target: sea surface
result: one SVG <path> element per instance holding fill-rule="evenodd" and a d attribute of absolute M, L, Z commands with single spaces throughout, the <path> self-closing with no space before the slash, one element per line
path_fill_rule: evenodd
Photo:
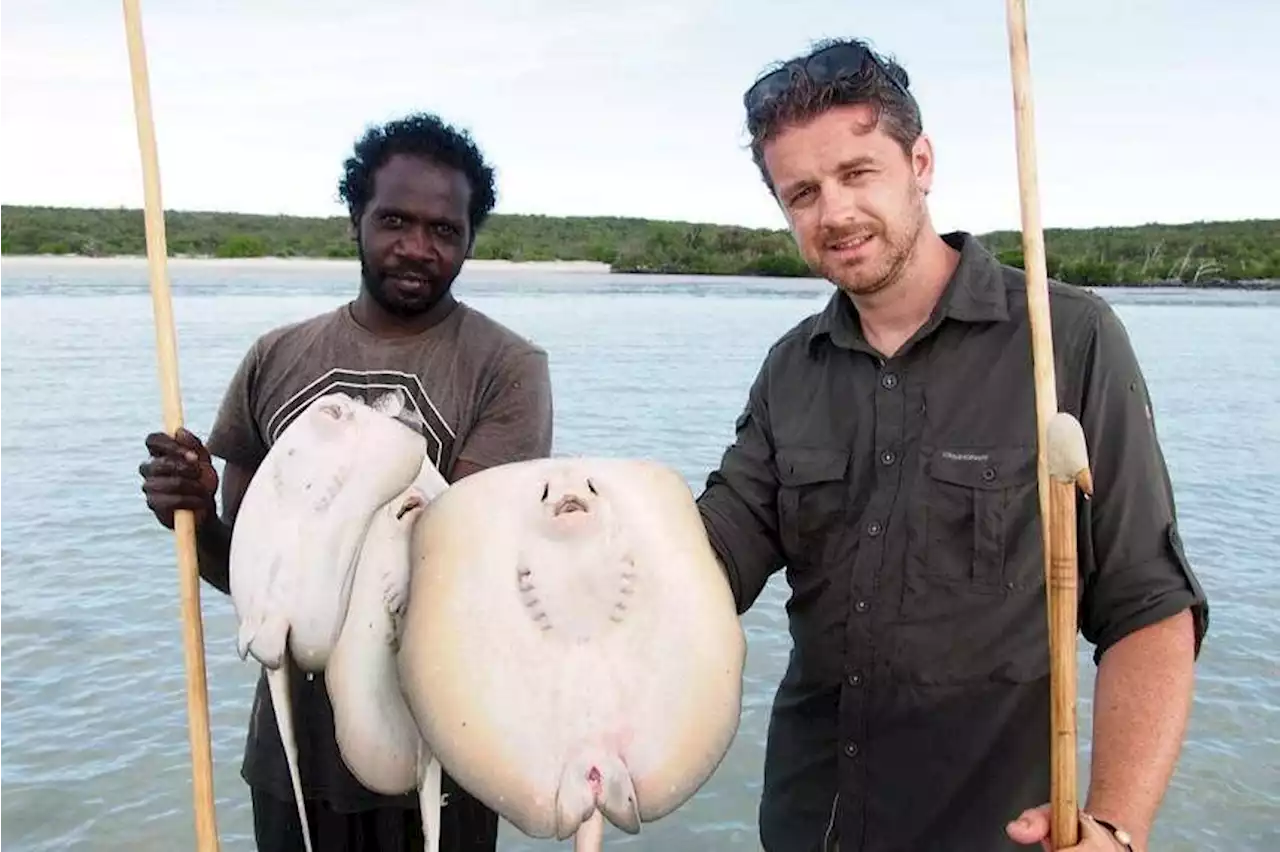
<path fill-rule="evenodd" d="M 152 311 L 145 264 L 4 260 L 2 269 L 3 593 L 3 845 L 6 850 L 164 850 L 192 848 L 191 777 L 175 553 L 172 536 L 155 522 L 139 489 L 144 434 L 161 426 Z M 1213 603 L 1211 632 L 1202 655 L 1188 739 L 1154 832 L 1153 851 L 1280 850 L 1280 330 L 1280 292 L 1104 290 L 1126 324 L 1149 380 L 1189 555 Z M 463 299 L 541 343 L 551 354 L 556 410 L 556 453 L 646 456 L 677 467 L 697 492 L 719 457 L 750 382 L 771 341 L 828 297 L 827 285 L 814 281 L 467 270 L 456 286 Z M 351 264 L 229 264 L 171 263 L 184 406 L 189 427 L 203 436 L 231 372 L 254 337 L 277 325 L 330 309 L 353 296 L 356 278 Z M 741 731 L 716 776 L 682 809 L 633 838 L 609 829 L 608 849 L 757 850 L 756 814 L 769 705 L 788 656 L 784 582 L 778 576 L 744 621 L 749 643 Z M 256 668 L 235 655 L 233 611 L 227 598 L 204 586 L 203 599 L 219 831 L 223 850 L 251 850 L 251 810 L 238 773 Z M 1087 779 L 1093 666 L 1081 646 L 1081 784 Z M 568 846 L 529 840 L 504 824 L 500 848 L 535 852 Z"/>

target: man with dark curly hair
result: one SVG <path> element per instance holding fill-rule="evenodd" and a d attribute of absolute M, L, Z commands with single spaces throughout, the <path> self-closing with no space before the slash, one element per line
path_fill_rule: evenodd
<path fill-rule="evenodd" d="M 827 307 L 795 325 L 769 348 L 735 424 L 735 436 L 698 502 L 741 612 L 749 609 L 774 573 L 785 567 L 792 652 L 772 709 L 764 767 L 759 833 L 767 852 L 931 852 L 992 852 L 1041 845 L 1049 826 L 1049 660 L 1037 478 L 1035 405 L 1025 279 L 1021 270 L 1001 263 L 967 232 L 937 233 L 926 206 L 936 162 L 905 70 L 855 39 L 828 43 L 764 73 L 747 91 L 744 104 L 754 160 L 809 266 L 835 286 Z M 1052 282 L 1050 294 L 1059 400 L 1083 425 L 1093 464 L 1094 497 L 1079 504 L 1080 626 L 1097 663 L 1089 784 L 1079 850 L 1145 849 L 1159 803 L 1175 765 L 1191 705 L 1194 661 L 1207 626 L 1208 604 L 1182 548 L 1170 483 L 1154 426 L 1147 387 L 1123 326 L 1106 301 L 1087 291 Z"/>
<path fill-rule="evenodd" d="M 201 577 L 216 589 L 229 594 L 228 551 L 237 509 L 253 474 L 282 430 L 315 398 L 337 390 L 370 401 L 392 390 L 419 416 L 431 460 L 449 482 L 501 463 L 549 456 L 552 443 L 552 397 L 546 351 L 456 299 L 450 290 L 495 202 L 494 175 L 469 137 L 433 116 L 418 114 L 371 129 L 356 143 L 338 190 L 349 211 L 360 261 L 361 287 L 355 299 L 318 316 L 269 331 L 256 340 L 232 377 L 206 445 L 186 430 L 174 439 L 159 431 L 145 437 L 149 458 L 140 466 L 147 503 L 160 523 L 171 529 L 175 510 L 192 510 L 196 516 Z M 421 850 L 423 842 L 416 792 L 390 798 L 364 788 L 345 766 L 336 745 L 333 716 L 322 676 L 291 679 L 299 765 L 315 852 Z M 303 849 L 301 827 L 264 673 L 257 686 L 241 773 L 251 788 L 257 849 L 268 852 Z M 444 851 L 477 852 L 496 848 L 498 818 L 444 775 L 441 844 Z M 224 459 L 221 517 L 214 506 L 218 480 L 210 455 Z"/>

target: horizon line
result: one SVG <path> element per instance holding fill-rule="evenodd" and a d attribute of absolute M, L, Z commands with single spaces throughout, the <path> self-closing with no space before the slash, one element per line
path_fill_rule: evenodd
<path fill-rule="evenodd" d="M 619 220 L 652 223 L 664 223 L 784 233 L 790 233 L 788 228 L 715 222 L 708 220 L 662 218 L 617 214 L 559 214 L 493 211 L 488 218 L 537 218 L 561 220 Z M 1121 230 L 1154 227 L 1190 227 L 1198 225 L 1273 223 L 1280 225 L 1280 216 L 1273 218 L 1254 217 L 1203 219 L 1176 221 L 1152 220 L 1136 224 L 1099 224 L 1084 226 L 1057 226 L 1042 224 L 1043 232 L 1059 231 Z M 162 212 L 198 215 L 255 217 L 265 219 L 290 219 L 314 221 L 348 220 L 343 213 L 327 214 L 269 213 L 212 209 L 172 208 L 166 206 Z M 93 206 L 0 202 L 0 209 L 13 208 L 87 212 L 112 212 L 145 213 L 143 206 Z M 1021 233 L 1021 228 L 992 228 L 975 234 Z"/>

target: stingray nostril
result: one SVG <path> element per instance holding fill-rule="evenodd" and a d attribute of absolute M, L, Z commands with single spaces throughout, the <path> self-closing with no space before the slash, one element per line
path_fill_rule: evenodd
<path fill-rule="evenodd" d="M 587 486 L 591 493 L 598 495 L 598 493 L 595 488 L 591 480 L 588 477 L 587 482 Z"/>
<path fill-rule="evenodd" d="M 548 498 L 549 494 L 549 482 L 548 484 L 544 484 L 544 488 L 541 499 L 544 501 Z"/>

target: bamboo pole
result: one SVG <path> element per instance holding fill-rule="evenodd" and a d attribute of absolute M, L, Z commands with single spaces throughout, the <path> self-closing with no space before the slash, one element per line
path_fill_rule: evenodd
<path fill-rule="evenodd" d="M 1014 105 L 1023 246 L 1035 389 L 1037 434 L 1037 470 L 1044 562 L 1050 661 L 1051 719 L 1051 760 L 1050 801 L 1052 809 L 1050 846 L 1058 850 L 1078 844 L 1079 812 L 1077 781 L 1077 610 L 1076 487 L 1088 497 L 1092 492 L 1087 449 L 1080 423 L 1069 414 L 1058 410 L 1044 240 L 1040 215 L 1025 0 L 1006 0 L 1006 7 Z"/>
<path fill-rule="evenodd" d="M 167 264 L 167 247 L 146 58 L 138 0 L 123 0 L 136 123 L 142 166 L 145 202 L 145 231 L 165 429 L 173 436 L 184 423 L 178 374 L 178 358 Z M 193 798 L 197 847 L 202 852 L 217 852 L 218 847 L 213 790 L 211 744 L 194 516 L 189 510 L 175 511 L 174 524 L 178 558 L 190 749 L 193 763 Z"/>

